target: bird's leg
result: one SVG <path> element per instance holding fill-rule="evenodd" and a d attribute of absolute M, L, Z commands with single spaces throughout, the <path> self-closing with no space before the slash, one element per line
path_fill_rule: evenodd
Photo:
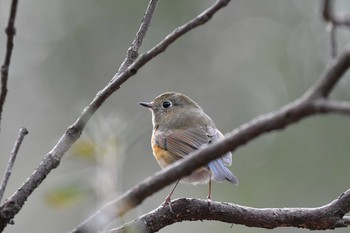
<path fill-rule="evenodd" d="M 209 177 L 209 183 L 208 188 L 209 186 L 208 190 L 208 193 L 207 200 L 211 200 L 211 177 Z"/>
<path fill-rule="evenodd" d="M 164 206 L 168 204 L 169 204 L 169 206 L 172 212 L 173 212 L 171 205 L 171 195 L 172 195 L 180 180 L 180 178 L 175 184 L 175 185 L 171 191 L 167 196 L 165 200 L 162 205 Z"/>

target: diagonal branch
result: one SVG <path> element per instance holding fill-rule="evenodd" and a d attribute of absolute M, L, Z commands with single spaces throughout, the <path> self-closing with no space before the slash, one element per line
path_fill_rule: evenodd
<path fill-rule="evenodd" d="M 158 231 L 163 228 L 176 222 L 189 221 L 195 221 L 212 220 L 235 224 L 239 224 L 251 227 L 256 227 L 270 229 L 281 227 L 293 227 L 304 228 L 312 230 L 321 230 L 332 229 L 350 226 L 349 217 L 344 217 L 345 214 L 350 211 L 350 191 L 349 189 L 335 200 L 327 205 L 316 208 L 254 208 L 228 203 L 223 203 L 204 200 L 185 198 L 177 199 L 172 202 L 172 210 L 167 206 L 161 206 L 154 210 L 116 229 L 108 231 L 108 233 L 125 233 L 131 231 L 149 233 Z"/>
<path fill-rule="evenodd" d="M 229 151 L 233 151 L 250 141 L 265 133 L 276 130 L 280 130 L 313 114 L 328 113 L 321 108 L 315 107 L 314 102 L 320 99 L 323 93 L 329 93 L 340 78 L 350 66 L 350 49 L 345 49 L 341 55 L 330 64 L 313 87 L 308 90 L 302 97 L 282 107 L 277 111 L 262 115 L 241 126 L 225 136 L 225 139 L 196 151 L 191 155 L 169 166 L 165 169 L 144 180 L 129 190 L 123 195 L 114 201 L 106 205 L 83 222 L 71 232 L 85 232 L 89 227 L 98 217 L 107 213 L 115 213 L 115 216 L 110 215 L 105 219 L 108 223 L 114 218 L 122 216 L 131 209 L 140 204 L 148 197 L 155 193 L 164 187 L 189 174 L 194 170 L 207 164 L 212 160 L 217 158 Z"/>
<path fill-rule="evenodd" d="M 338 26 L 345 26 L 349 27 L 350 25 L 350 14 L 335 13 L 333 7 L 334 9 L 333 5 L 335 0 L 323 0 L 322 9 L 322 13 L 324 21 L 328 24 L 326 28 L 329 33 L 330 43 L 330 53 L 332 58 L 334 58 L 337 54 L 337 47 L 336 30 Z"/>
<path fill-rule="evenodd" d="M 124 72 L 137 58 L 139 54 L 139 48 L 141 47 L 143 40 L 145 37 L 148 29 L 150 25 L 150 23 L 156 9 L 158 2 L 158 0 L 150 0 L 149 4 L 143 17 L 142 22 L 134 40 L 129 48 L 125 59 L 121 65 L 118 71 L 118 73 Z"/>
<path fill-rule="evenodd" d="M 0 208 L 0 231 L 6 227 L 6 226 L 20 210 L 29 196 L 42 182 L 51 171 L 58 166 L 63 156 L 71 146 L 80 136 L 86 124 L 91 117 L 104 102 L 109 97 L 117 90 L 118 90 L 123 83 L 136 74 L 136 72 L 148 62 L 155 57 L 166 50 L 171 44 L 186 33 L 207 22 L 211 19 L 213 15 L 228 4 L 231 0 L 219 0 L 192 20 L 176 29 L 163 40 L 153 48 L 143 54 L 131 65 L 122 73 L 117 73 L 111 82 L 102 90 L 98 92 L 96 96 L 88 106 L 84 110 L 75 122 L 74 124 L 69 127 L 51 151 L 46 155 L 33 173 L 21 186 Z"/>
<path fill-rule="evenodd" d="M 333 21 L 333 5 L 329 0 L 325 0 L 323 1 L 322 10 L 324 20 L 328 23 L 326 24 L 328 24 L 326 28 L 329 34 L 330 44 L 330 54 L 332 58 L 336 57 L 337 55 L 337 44 L 336 33 L 337 23 L 336 25 Z"/>
<path fill-rule="evenodd" d="M 338 46 L 337 41 L 336 34 L 337 30 L 337 26 L 331 23 L 326 27 L 326 28 L 329 34 L 330 46 L 330 54 L 332 59 L 336 57 L 337 55 Z"/>
<path fill-rule="evenodd" d="M 26 128 L 20 128 L 19 133 L 12 151 L 11 152 L 5 173 L 5 174 L 0 186 L 0 204 L 4 193 L 9 179 L 11 175 L 12 171 L 15 161 L 17 154 L 24 138 L 24 136 L 28 134 L 28 132 Z"/>
<path fill-rule="evenodd" d="M 313 104 L 315 108 L 318 108 L 318 111 L 321 112 L 327 113 L 332 112 L 348 115 L 350 116 L 350 102 L 348 101 L 334 100 L 320 99 L 319 99 L 315 101 L 314 100 Z"/>
<path fill-rule="evenodd" d="M 1 84 L 0 105 L 0 122 L 1 124 L 2 114 L 3 108 L 7 94 L 7 89 L 8 75 L 9 71 L 12 52 L 13 46 L 13 41 L 15 34 L 16 30 L 14 25 L 16 16 L 18 0 L 13 0 L 11 6 L 10 10 L 10 14 L 7 27 L 5 31 L 7 35 L 7 41 L 5 59 L 3 64 L 1 67 Z"/>
<path fill-rule="evenodd" d="M 323 97 L 327 98 L 337 83 L 342 77 L 348 69 L 350 65 L 350 44 L 348 44 L 343 51 L 338 57 L 331 60 L 330 63 L 319 80 L 305 93 L 304 98 L 309 98 L 311 99 Z"/>
<path fill-rule="evenodd" d="M 322 12 L 324 20 L 337 26 L 350 26 L 350 15 L 348 14 L 339 14 L 341 13 L 335 14 L 333 8 L 333 4 L 334 0 L 323 0 L 322 8 Z"/>

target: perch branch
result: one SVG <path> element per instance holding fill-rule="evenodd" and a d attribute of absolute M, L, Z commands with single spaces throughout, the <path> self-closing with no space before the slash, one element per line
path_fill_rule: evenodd
<path fill-rule="evenodd" d="M 0 190 L 0 204 L 2 200 L 2 198 L 4 193 L 9 179 L 11 175 L 12 171 L 15 161 L 17 154 L 24 138 L 24 136 L 28 134 L 28 132 L 26 128 L 20 128 L 19 133 L 13 148 L 10 155 L 8 163 L 6 169 L 3 179 L 1 183 Z"/>
<path fill-rule="evenodd" d="M 12 52 L 13 46 L 13 42 L 16 30 L 14 25 L 16 16 L 18 0 L 13 0 L 11 6 L 10 10 L 10 14 L 7 27 L 6 27 L 5 31 L 7 35 L 7 43 L 6 48 L 5 59 L 3 64 L 1 67 L 1 84 L 0 105 L 0 123 L 1 121 L 3 108 L 7 94 L 8 88 L 7 90 L 8 75 L 9 71 Z"/>
<path fill-rule="evenodd" d="M 161 206 L 154 210 L 116 229 L 112 229 L 107 233 L 124 233 L 132 231 L 147 233 L 156 232 L 169 225 L 179 222 L 186 221 L 211 220 L 235 224 L 239 224 L 251 227 L 256 227 L 270 229 L 281 227 L 292 227 L 305 228 L 311 230 L 321 230 L 332 229 L 350 226 L 349 217 L 343 215 L 350 211 L 350 190 L 348 190 L 331 203 L 317 208 L 253 208 L 229 203 L 225 203 L 203 200 L 187 198 L 176 199 L 172 203 L 172 210 L 167 206 Z"/>
<path fill-rule="evenodd" d="M 138 59 L 123 72 L 114 76 L 112 81 L 103 89 L 99 91 L 92 101 L 84 110 L 75 122 L 66 131 L 51 151 L 46 155 L 33 173 L 10 198 L 9 197 L 0 208 L 0 231 L 6 227 L 6 226 L 20 210 L 31 193 L 37 188 L 50 172 L 58 166 L 63 156 L 71 146 L 80 136 L 86 124 L 91 117 L 107 98 L 111 96 L 115 91 L 119 89 L 121 85 L 131 77 L 135 75 L 137 71 L 152 59 L 164 51 L 175 41 L 186 33 L 207 22 L 211 19 L 213 15 L 228 4 L 231 0 L 219 0 L 213 4 L 213 5 L 196 17 L 187 23 L 177 28 L 158 44 L 148 51 L 140 55 Z"/>

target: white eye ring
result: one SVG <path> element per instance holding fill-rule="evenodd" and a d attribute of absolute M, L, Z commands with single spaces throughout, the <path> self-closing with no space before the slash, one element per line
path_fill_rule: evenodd
<path fill-rule="evenodd" d="M 169 101 L 165 101 L 162 103 L 162 107 L 165 109 L 166 109 L 172 106 L 172 103 Z"/>

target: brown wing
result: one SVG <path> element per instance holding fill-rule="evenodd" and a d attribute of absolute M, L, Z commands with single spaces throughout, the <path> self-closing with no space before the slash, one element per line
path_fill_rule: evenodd
<path fill-rule="evenodd" d="M 171 134 L 159 133 L 155 133 L 155 143 L 160 147 L 168 151 L 181 157 L 183 157 L 198 149 L 201 146 L 210 143 L 210 137 L 204 129 L 198 128 L 191 128 L 184 130 L 174 130 Z"/>

